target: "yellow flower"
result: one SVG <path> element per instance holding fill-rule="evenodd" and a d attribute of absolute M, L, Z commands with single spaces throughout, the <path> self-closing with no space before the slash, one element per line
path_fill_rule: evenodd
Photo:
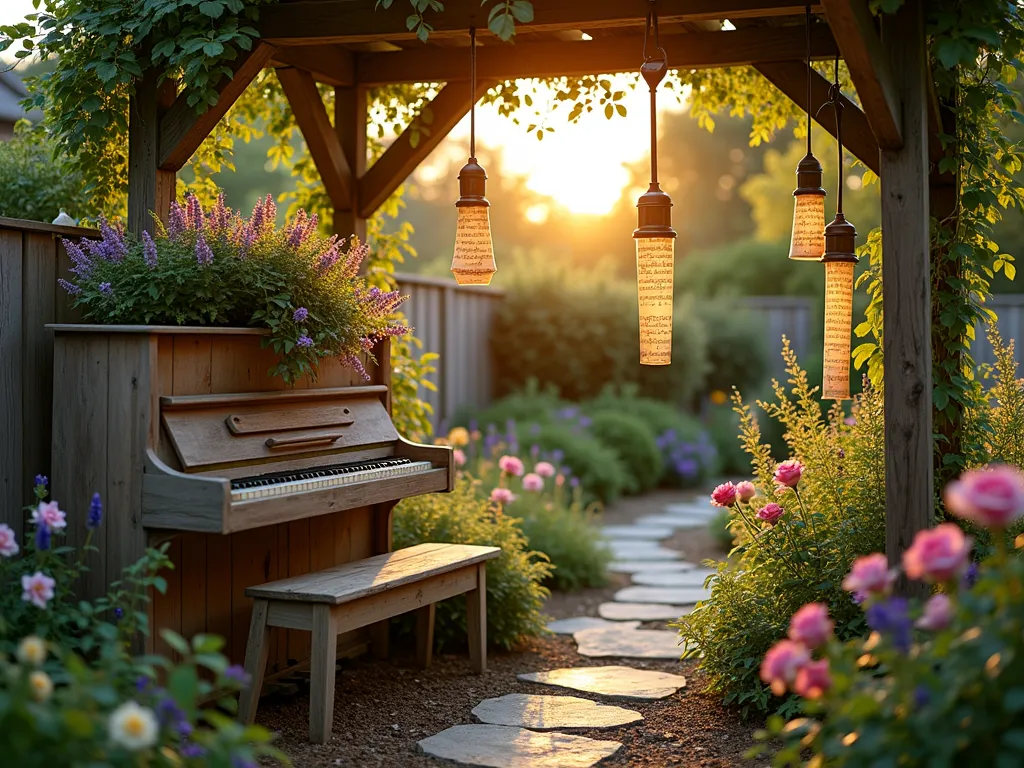
<path fill-rule="evenodd" d="M 27 636 L 20 643 L 17 650 L 17 659 L 24 664 L 35 666 L 40 666 L 45 662 L 47 655 L 47 651 L 45 643 L 42 639 L 36 636 Z"/>
<path fill-rule="evenodd" d="M 111 740 L 116 744 L 133 751 L 147 748 L 152 746 L 156 743 L 158 735 L 158 727 L 157 720 L 152 710 L 141 706 L 132 700 L 121 705 L 111 713 L 108 727 Z"/>
<path fill-rule="evenodd" d="M 53 689 L 53 683 L 49 676 L 43 671 L 37 670 L 31 673 L 29 677 L 29 682 L 32 698 L 38 702 L 44 702 L 51 696 Z"/>
<path fill-rule="evenodd" d="M 460 447 L 468 445 L 470 438 L 469 432 L 463 427 L 454 427 L 449 431 L 448 439 L 453 446 Z"/>
<path fill-rule="evenodd" d="M 449 445 L 449 439 L 442 437 L 438 437 L 440 438 L 435 438 L 434 445 L 445 446 Z"/>
<path fill-rule="evenodd" d="M 726 393 L 720 390 L 713 390 L 710 394 L 710 398 L 711 402 L 715 405 L 724 405 L 727 401 L 727 397 Z"/>

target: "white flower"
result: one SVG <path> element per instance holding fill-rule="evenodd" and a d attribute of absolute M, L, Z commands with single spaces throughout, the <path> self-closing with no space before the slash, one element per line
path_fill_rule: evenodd
<path fill-rule="evenodd" d="M 22 575 L 23 600 L 32 603 L 42 609 L 46 609 L 48 601 L 52 599 L 55 594 L 54 590 L 56 583 L 54 579 L 47 576 L 40 570 L 31 575 Z"/>
<path fill-rule="evenodd" d="M 44 702 L 51 696 L 53 689 L 53 684 L 51 679 L 44 671 L 36 670 L 31 673 L 29 677 L 29 682 L 32 698 L 38 702 Z"/>
<path fill-rule="evenodd" d="M 66 527 L 66 516 L 65 512 L 59 509 L 58 502 L 43 502 L 41 501 L 37 508 L 32 511 L 31 521 L 36 525 L 44 522 L 51 530 L 58 530 Z"/>
<path fill-rule="evenodd" d="M 16 540 L 16 534 L 7 524 L 0 524 L 0 555 L 7 557 L 12 557 L 19 553 L 19 547 Z"/>
<path fill-rule="evenodd" d="M 132 751 L 144 749 L 152 746 L 156 743 L 158 735 L 158 723 L 153 711 L 133 701 L 127 701 L 111 713 L 109 723 L 109 736 L 114 743 Z"/>
<path fill-rule="evenodd" d="M 17 650 L 17 659 L 24 664 L 35 666 L 40 666 L 46 659 L 47 655 L 47 651 L 45 643 L 42 639 L 36 636 L 27 636 L 20 643 Z"/>

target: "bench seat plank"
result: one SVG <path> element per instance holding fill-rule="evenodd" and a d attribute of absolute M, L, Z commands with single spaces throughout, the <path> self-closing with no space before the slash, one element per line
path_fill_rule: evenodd
<path fill-rule="evenodd" d="M 469 545 L 426 543 L 394 552 L 372 557 L 311 574 L 284 579 L 245 589 L 246 595 L 253 598 L 271 600 L 285 600 L 339 605 L 492 559 L 500 555 L 500 548 Z"/>

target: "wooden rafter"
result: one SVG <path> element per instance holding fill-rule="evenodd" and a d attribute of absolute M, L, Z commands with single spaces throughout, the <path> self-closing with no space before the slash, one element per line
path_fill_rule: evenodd
<path fill-rule="evenodd" d="M 575 76 L 637 70 L 642 60 L 642 32 L 638 29 L 636 35 L 575 42 L 552 41 L 482 46 L 478 48 L 478 72 L 480 77 L 498 81 L 537 77 Z M 661 35 L 660 40 L 671 68 L 689 69 L 747 65 L 756 62 L 789 60 L 806 45 L 803 27 L 778 28 L 751 28 L 732 31 Z M 356 79 L 367 86 L 404 82 L 447 82 L 468 77 L 468 49 L 420 46 L 397 52 L 356 54 Z M 817 59 L 827 59 L 836 55 L 837 49 L 830 30 L 824 24 L 816 26 L 812 39 L 812 56 Z"/>
<path fill-rule="evenodd" d="M 843 132 L 844 144 L 848 150 L 877 175 L 880 171 L 879 146 L 872 132 L 866 116 L 848 97 L 842 96 L 843 110 Z M 783 93 L 804 108 L 806 100 L 807 65 L 799 61 L 759 63 L 754 66 Z M 815 121 L 835 137 L 836 131 L 834 112 L 830 109 L 817 110 L 828 100 L 829 82 L 812 69 L 812 114 L 817 113 Z"/>
<path fill-rule="evenodd" d="M 900 105 L 887 52 L 883 47 L 866 0 L 823 0 L 822 4 L 868 121 L 881 149 L 898 149 L 903 143 L 901 124 Z"/>
<path fill-rule="evenodd" d="M 361 42 L 385 39 L 415 39 L 415 34 L 407 26 L 407 7 L 396 2 L 390 9 L 377 8 L 375 3 L 364 0 L 302 0 L 262 7 L 258 26 L 262 37 L 269 42 L 285 44 L 318 44 L 324 42 Z M 646 0 L 534 0 L 534 21 L 523 28 L 533 31 L 552 31 L 644 24 L 648 7 Z M 803 14 L 804 3 L 791 0 L 659 0 L 659 18 L 665 23 L 692 21 L 752 18 Z M 426 19 L 434 28 L 431 37 L 435 39 L 465 34 L 471 25 L 486 29 L 486 9 L 481 9 L 480 0 L 447 0 L 443 13 L 426 13 Z"/>
<path fill-rule="evenodd" d="M 196 114 L 195 106 L 188 104 L 185 97 L 180 96 L 161 119 L 159 130 L 159 168 L 176 171 L 185 164 L 207 136 L 271 58 L 274 49 L 266 43 L 258 43 L 247 53 L 232 63 L 233 75 L 222 79 L 217 88 L 219 95 L 218 101 L 201 114 Z"/>
<path fill-rule="evenodd" d="M 273 56 L 272 64 L 276 66 L 286 65 L 309 71 L 316 81 L 341 87 L 352 86 L 355 82 L 354 55 L 352 51 L 338 45 L 329 44 L 320 46 L 279 46 Z"/>
<path fill-rule="evenodd" d="M 344 207 L 350 203 L 352 192 L 352 173 L 337 133 L 331 123 L 316 83 L 310 73 L 299 69 L 288 67 L 276 71 L 297 122 L 328 195 L 336 207 Z"/>
<path fill-rule="evenodd" d="M 368 170 L 360 182 L 359 199 L 360 215 L 368 219 L 405 180 L 443 139 L 469 110 L 472 104 L 497 82 L 484 79 L 478 85 L 476 95 L 471 95 L 468 81 L 457 81 L 446 84 L 429 104 L 432 120 L 429 125 L 429 136 L 421 133 L 417 143 L 413 147 L 412 132 L 405 130 L 375 163 Z"/>

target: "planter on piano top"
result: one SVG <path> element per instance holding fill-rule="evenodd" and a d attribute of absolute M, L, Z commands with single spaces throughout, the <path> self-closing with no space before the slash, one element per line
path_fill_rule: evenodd
<path fill-rule="evenodd" d="M 334 359 L 321 362 L 316 380 L 307 376 L 291 386 L 268 372 L 278 363 L 274 352 L 260 344 L 267 331 L 249 328 L 88 325 L 48 325 L 54 331 L 53 495 L 69 513 L 68 544 L 84 542 L 84 506 L 96 490 L 104 497 L 107 515 L 83 588 L 90 597 L 106 593 L 107 585 L 152 544 L 170 540 L 175 572 L 169 574 L 167 595 L 154 595 L 153 621 L 186 634 L 210 632 L 229 636 L 228 655 L 239 661 L 244 648 L 250 602 L 243 594 L 247 586 L 390 551 L 390 510 L 400 498 L 453 488 L 454 467 L 450 448 L 412 444 L 399 436 L 390 418 L 390 339 L 378 344 L 366 364 L 369 381 Z M 282 629 L 276 665 L 302 659 L 306 641 L 288 638 Z"/>

